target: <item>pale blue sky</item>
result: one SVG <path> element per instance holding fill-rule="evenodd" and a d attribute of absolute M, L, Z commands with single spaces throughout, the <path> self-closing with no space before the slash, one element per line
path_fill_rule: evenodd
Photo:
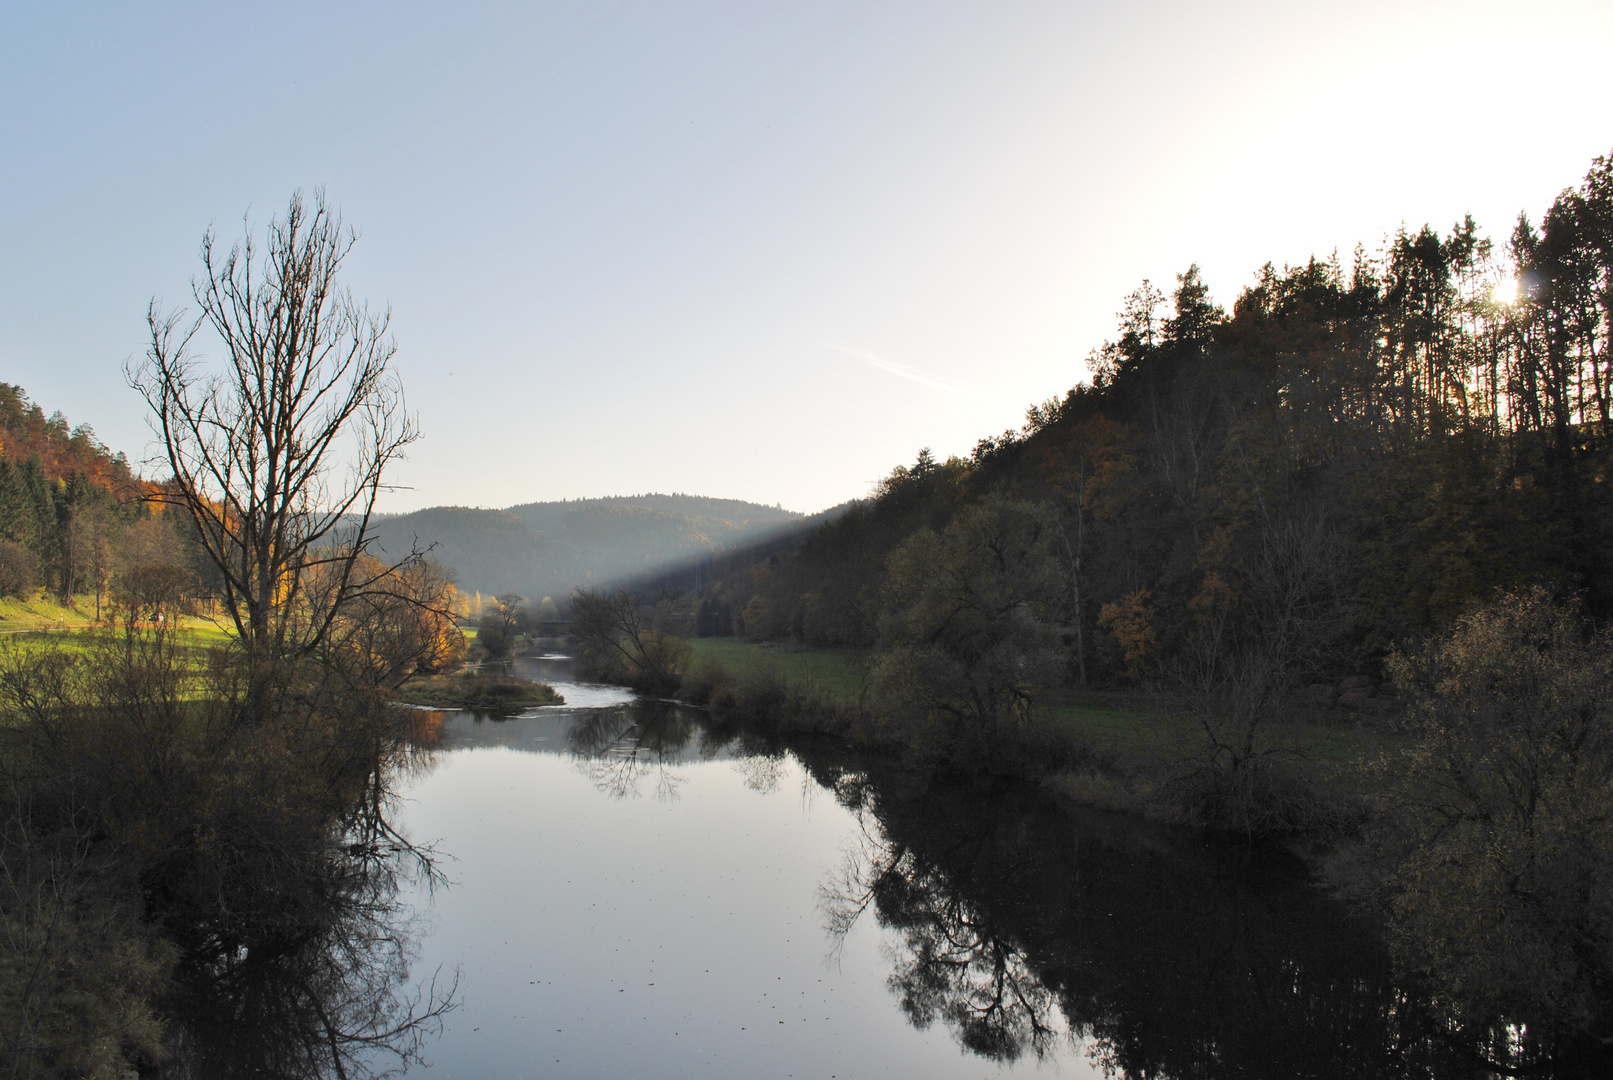
<path fill-rule="evenodd" d="M 297 187 L 321 186 L 362 234 L 347 280 L 360 295 L 393 306 L 399 369 L 425 434 L 397 474 L 389 509 L 678 490 L 817 509 L 856 495 L 922 447 L 958 454 L 1084 376 L 1085 355 L 1111 333 L 1120 299 L 1147 276 L 1165 288 L 1194 260 L 1225 304 L 1262 264 L 1378 242 L 1401 222 L 1446 226 L 1465 210 L 1500 237 L 1521 209 L 1537 214 L 1612 144 L 1613 3 L 941 3 L 789 3 L 0 5 L 0 376 L 138 457 L 150 441 L 121 364 L 139 352 L 147 299 L 185 302 L 199 238 L 211 221 L 231 237 L 248 207 L 262 221 Z"/>

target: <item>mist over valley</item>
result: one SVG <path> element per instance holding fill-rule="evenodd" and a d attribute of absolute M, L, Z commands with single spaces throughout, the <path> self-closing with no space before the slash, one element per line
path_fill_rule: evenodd
<path fill-rule="evenodd" d="M 687 563 L 705 560 L 740 547 L 801 531 L 818 520 L 774 506 L 701 496 L 649 494 L 645 495 L 520 504 L 504 509 L 441 506 L 382 518 L 375 528 L 377 550 L 391 557 L 419 548 L 452 572 L 460 591 L 564 599 L 576 586 L 604 586 Z"/>

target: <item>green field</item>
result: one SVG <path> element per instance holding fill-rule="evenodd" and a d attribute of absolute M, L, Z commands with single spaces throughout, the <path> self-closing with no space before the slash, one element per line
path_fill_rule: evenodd
<path fill-rule="evenodd" d="M 122 630 L 109 620 L 98 622 L 94 619 L 95 604 L 92 596 L 78 596 L 72 606 L 59 604 L 54 598 L 42 594 L 28 600 L 9 598 L 0 600 L 0 647 L 28 651 L 43 649 L 81 654 L 96 648 L 106 635 L 117 635 Z M 232 635 L 225 625 L 210 618 L 185 615 L 177 623 L 176 642 L 190 656 L 189 663 L 197 674 L 201 671 L 205 649 L 228 641 Z"/>
<path fill-rule="evenodd" d="M 805 689 L 841 704 L 857 705 L 861 699 L 870 654 L 868 650 L 815 648 L 790 645 L 760 644 L 733 637 L 690 638 L 692 653 L 689 670 L 696 673 L 705 665 L 716 663 L 738 680 L 776 676 L 789 685 Z"/>
<path fill-rule="evenodd" d="M 1195 729 L 1187 722 L 1153 714 L 1146 710 L 1126 704 L 1119 695 L 1101 694 L 1085 694 L 1052 703 L 1045 714 L 1045 721 L 1051 728 L 1088 741 L 1099 748 L 1127 752 L 1152 752 L 1176 746 L 1195 736 Z"/>
<path fill-rule="evenodd" d="M 30 599 L 0 598 L 0 634 L 31 636 L 51 632 L 77 632 L 104 629 L 111 625 L 110 608 L 103 607 L 103 622 L 96 622 L 94 597 L 86 594 L 74 597 L 72 605 L 63 605 L 47 594 L 41 593 Z M 221 643 L 230 636 L 226 621 L 201 616 L 183 616 L 179 622 L 179 629 L 197 645 Z"/>

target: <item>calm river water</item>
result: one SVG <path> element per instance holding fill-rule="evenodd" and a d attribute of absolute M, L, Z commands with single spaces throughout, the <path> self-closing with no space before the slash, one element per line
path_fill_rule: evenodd
<path fill-rule="evenodd" d="M 939 780 L 817 743 L 785 748 L 705 732 L 698 712 L 572 681 L 566 659 L 518 660 L 520 673 L 554 683 L 569 704 L 503 722 L 450 713 L 441 750 L 403 789 L 403 831 L 444 851 L 450 886 L 415 901 L 425 920 L 412 977 L 459 971 L 459 1006 L 426 1052 L 428 1077 L 987 1077 L 995 1075 L 1321 1077 L 1471 1075 L 1424 1033 L 1406 996 L 1392 985 L 1380 946 L 1282 860 L 1105 815 L 1069 817 L 1024 787 Z"/>

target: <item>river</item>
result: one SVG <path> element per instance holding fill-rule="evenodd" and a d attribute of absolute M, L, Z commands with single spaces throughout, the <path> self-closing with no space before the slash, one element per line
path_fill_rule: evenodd
<path fill-rule="evenodd" d="M 1473 1074 L 1443 1040 L 1429 1037 L 1416 1002 L 1393 984 L 1381 945 L 1278 852 L 1258 852 L 1105 814 L 1069 814 L 1022 785 L 938 777 L 830 744 L 781 745 L 707 731 L 700 712 L 574 681 L 566 658 L 518 659 L 518 673 L 554 684 L 568 704 L 504 721 L 447 713 L 438 750 L 401 786 L 398 821 L 404 833 L 439 850 L 449 885 L 413 895 L 421 923 L 410 979 L 458 977 L 457 1006 L 425 1053 L 427 1077 L 859 1077 L 1123 1076 L 1358 1077 Z"/>

